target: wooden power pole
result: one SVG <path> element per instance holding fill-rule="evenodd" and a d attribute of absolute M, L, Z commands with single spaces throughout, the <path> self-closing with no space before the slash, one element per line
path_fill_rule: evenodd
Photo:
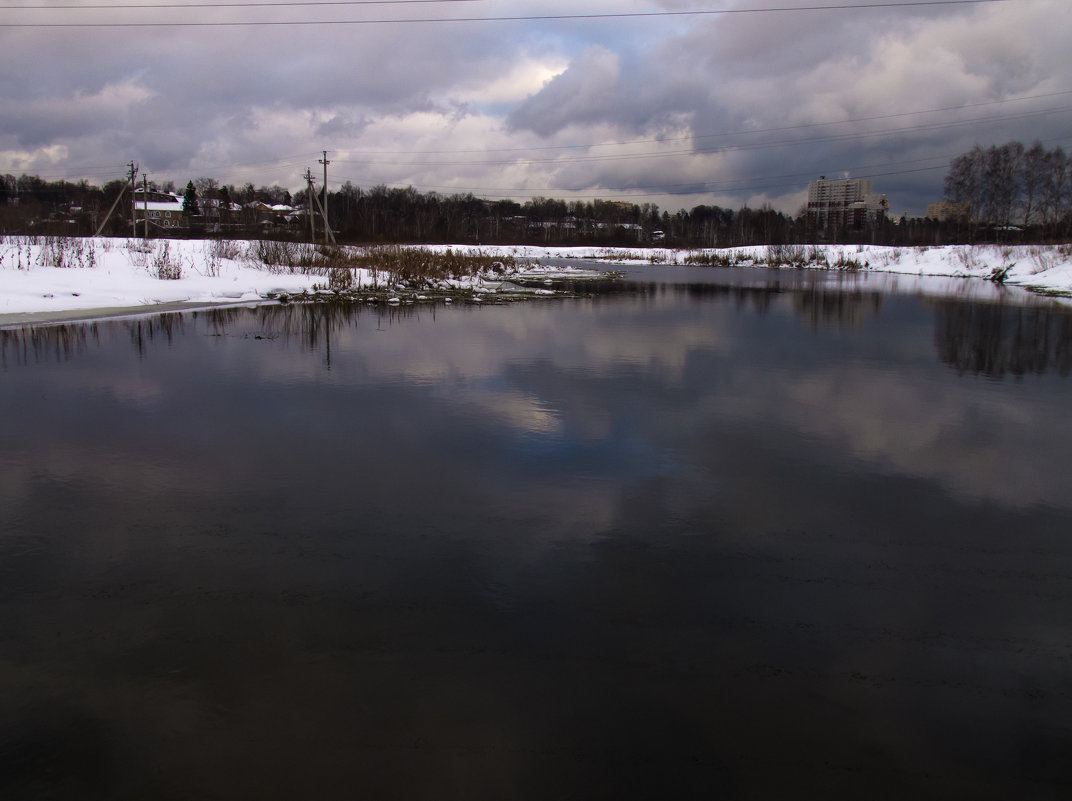
<path fill-rule="evenodd" d="M 147 175 L 143 175 L 143 202 L 144 224 L 144 239 L 148 239 L 149 235 L 149 221 L 148 196 Z"/>
<path fill-rule="evenodd" d="M 313 187 L 311 171 L 307 168 L 304 178 L 307 180 L 307 213 L 309 218 L 310 228 L 310 242 L 315 242 L 315 228 L 313 210 Z"/>
<path fill-rule="evenodd" d="M 327 158 L 327 150 L 323 152 L 323 159 L 318 161 L 324 166 L 323 199 L 322 209 L 324 224 L 324 244 L 328 243 L 330 227 L 328 220 L 328 211 L 327 168 L 330 162 Z"/>
<path fill-rule="evenodd" d="M 132 236 L 137 238 L 136 217 L 136 178 L 138 170 L 138 166 L 131 162 L 129 164 L 130 171 L 129 175 L 132 194 L 131 220 L 132 228 Z"/>

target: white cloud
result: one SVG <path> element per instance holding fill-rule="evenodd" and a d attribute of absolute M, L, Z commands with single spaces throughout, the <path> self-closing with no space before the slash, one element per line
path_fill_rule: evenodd
<path fill-rule="evenodd" d="M 150 29 L 0 30 L 0 149 L 11 152 L 0 173 L 46 164 L 69 173 L 137 160 L 151 173 L 180 180 L 214 169 L 221 180 L 300 186 L 304 155 L 327 149 L 334 154 L 361 153 L 339 179 L 414 185 L 418 188 L 516 189 L 521 200 L 529 193 L 607 195 L 632 188 L 636 202 L 653 201 L 671 209 L 709 201 L 731 206 L 765 197 L 792 213 L 809 174 L 832 173 L 864 165 L 888 165 L 963 152 L 974 143 L 1038 138 L 1067 143 L 1068 112 L 1020 120 L 998 120 L 1018 110 L 1068 105 L 1062 97 L 811 129 L 795 127 L 1067 91 L 1072 57 L 1058 20 L 1066 9 L 1056 0 L 972 6 L 611 20 L 276 28 Z M 941 171 L 887 177 L 877 189 L 889 193 L 894 208 L 913 208 L 940 194 Z M 795 143 L 712 155 L 594 160 L 583 157 L 653 153 L 668 149 L 650 140 L 699 134 L 698 148 L 783 141 Z M 989 122 L 864 139 L 820 140 L 824 136 L 985 117 Z M 623 6 L 600 2 L 582 11 L 636 11 L 694 7 L 688 4 L 635 0 Z M 337 8 L 289 8 L 285 13 L 302 18 L 344 13 Z M 576 6 L 519 6 L 514 13 L 572 13 Z M 63 146 L 67 158 L 27 160 L 25 155 Z M 252 12 L 229 9 L 212 12 L 235 21 Z M 383 9 L 345 12 L 385 15 Z"/>
<path fill-rule="evenodd" d="M 497 104 L 521 101 L 529 95 L 538 92 L 554 78 L 564 72 L 568 65 L 561 57 L 554 56 L 546 58 L 523 58 L 512 64 L 505 64 L 503 73 L 478 78 L 472 88 L 462 86 L 456 94 L 464 101 L 486 104 Z"/>
<path fill-rule="evenodd" d="M 67 148 L 61 145 L 51 145 L 44 147 L 27 150 L 0 150 L 0 159 L 3 163 L 11 165 L 11 173 L 23 173 L 35 170 L 45 170 L 63 162 L 68 154 Z"/>

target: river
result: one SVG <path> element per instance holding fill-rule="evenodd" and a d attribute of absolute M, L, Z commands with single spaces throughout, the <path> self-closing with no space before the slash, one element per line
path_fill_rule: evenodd
<path fill-rule="evenodd" d="M 0 797 L 16 799 L 577 798 L 1067 798 L 1072 787 L 1072 494 L 1069 489 L 1072 312 L 1039 298 L 925 296 L 822 273 L 647 268 L 614 289 L 572 299 L 443 307 L 259 306 L 0 331 Z"/>

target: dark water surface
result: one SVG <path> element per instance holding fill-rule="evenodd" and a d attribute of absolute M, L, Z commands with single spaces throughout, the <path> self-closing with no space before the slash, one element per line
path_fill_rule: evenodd
<path fill-rule="evenodd" d="M 626 291 L 577 300 L 443 308 L 264 307 L 0 332 L 0 798 L 125 799 L 1072 798 L 1072 315 L 1056 307 L 900 296 L 753 271 L 709 271 L 665 284 L 648 273 Z"/>

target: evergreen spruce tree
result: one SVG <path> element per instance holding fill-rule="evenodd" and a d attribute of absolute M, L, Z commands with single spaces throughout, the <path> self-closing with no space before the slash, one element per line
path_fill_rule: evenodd
<path fill-rule="evenodd" d="M 192 181 L 189 181 L 185 190 L 182 209 L 183 213 L 188 216 L 199 216 L 200 212 L 197 193 Z"/>
<path fill-rule="evenodd" d="M 228 187 L 225 185 L 219 189 L 219 209 L 221 222 L 227 223 L 230 222 L 230 211 L 232 201 Z"/>

